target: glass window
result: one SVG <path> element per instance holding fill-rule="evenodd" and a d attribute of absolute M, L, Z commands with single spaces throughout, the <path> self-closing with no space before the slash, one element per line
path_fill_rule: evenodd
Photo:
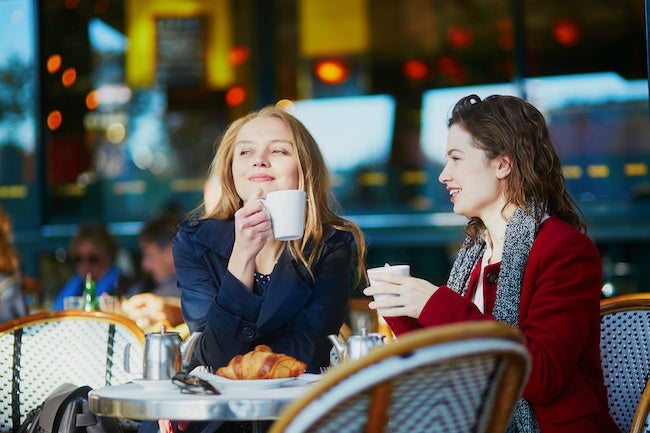
<path fill-rule="evenodd" d="M 34 65 L 34 13 L 31 0 L 1 0 L 0 5 L 0 203 L 11 215 L 20 214 L 22 218 L 12 218 L 13 226 L 17 229 L 33 226 L 39 222 L 37 210 L 36 177 L 37 128 L 35 118 L 36 71 Z"/>
<path fill-rule="evenodd" d="M 189 210 L 200 204 L 204 179 L 218 139 L 227 123 L 253 109 L 280 102 L 306 122 L 321 144 L 343 212 L 357 219 L 378 247 L 445 245 L 458 240 L 463 219 L 454 218 L 445 189 L 437 181 L 446 134 L 445 119 L 452 104 L 463 94 L 510 93 L 526 97 L 545 111 L 565 167 L 569 189 L 585 210 L 591 233 L 605 251 L 614 244 L 617 257 L 640 252 L 624 243 L 648 242 L 648 210 L 650 149 L 645 9 L 642 0 L 572 0 L 477 0 L 455 1 L 425 0 L 177 0 L 169 3 L 156 0 L 46 1 L 0 0 L 0 163 L 0 201 L 13 214 L 19 240 L 27 235 L 32 245 L 53 237 L 61 245 L 77 223 L 95 218 L 110 223 L 116 234 L 132 241 L 139 223 L 167 205 Z"/>

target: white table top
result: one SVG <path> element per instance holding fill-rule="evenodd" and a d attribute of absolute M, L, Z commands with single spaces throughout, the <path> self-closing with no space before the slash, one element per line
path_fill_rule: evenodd
<path fill-rule="evenodd" d="M 99 415 L 139 420 L 153 420 L 164 419 L 193 421 L 202 420 L 275 420 L 285 406 L 303 394 L 317 375 L 302 375 L 307 377 L 285 383 L 282 387 L 266 389 L 231 390 L 219 395 L 191 394 L 181 393 L 180 389 L 170 381 L 149 381 L 137 380 L 121 385 L 93 389 L 89 394 L 89 407 L 92 412 Z"/>

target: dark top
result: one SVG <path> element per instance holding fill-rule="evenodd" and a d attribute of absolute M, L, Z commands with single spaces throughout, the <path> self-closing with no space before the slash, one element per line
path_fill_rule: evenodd
<path fill-rule="evenodd" d="M 332 229 L 325 230 L 325 247 L 313 266 L 314 281 L 305 267 L 292 258 L 287 249 L 283 252 L 264 287 L 257 286 L 255 293 L 249 292 L 244 285 L 226 269 L 234 242 L 234 222 L 214 219 L 183 222 L 173 242 L 173 253 L 181 295 L 183 316 L 191 331 L 204 331 L 194 351 L 195 362 L 217 368 L 227 364 L 235 355 L 246 353 L 259 344 L 266 344 L 276 352 L 290 355 L 307 363 L 309 372 L 318 372 L 321 366 L 329 365 L 329 353 L 331 346 L 326 335 L 337 334 L 345 318 L 350 291 L 350 277 L 352 266 L 352 234 Z"/>

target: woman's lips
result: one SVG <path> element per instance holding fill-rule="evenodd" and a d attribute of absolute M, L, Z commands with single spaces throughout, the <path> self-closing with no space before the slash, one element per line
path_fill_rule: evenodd
<path fill-rule="evenodd" d="M 265 175 L 259 174 L 261 175 L 256 175 L 249 177 L 249 181 L 254 182 L 265 182 L 274 180 L 273 176 Z"/>

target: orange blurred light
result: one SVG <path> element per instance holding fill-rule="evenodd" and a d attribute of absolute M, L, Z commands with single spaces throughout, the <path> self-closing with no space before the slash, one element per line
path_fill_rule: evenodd
<path fill-rule="evenodd" d="M 443 75 L 445 75 L 449 78 L 452 83 L 457 84 L 461 84 L 465 81 L 466 77 L 466 72 L 465 70 L 455 57 L 449 56 L 441 56 L 437 61 L 437 67 Z"/>
<path fill-rule="evenodd" d="M 403 65 L 403 72 L 409 79 L 416 80 L 422 80 L 426 79 L 429 75 L 429 69 L 426 63 L 420 60 L 408 60 Z"/>
<path fill-rule="evenodd" d="M 315 68 L 316 76 L 325 83 L 330 84 L 341 84 L 347 80 L 349 73 L 348 69 L 342 62 L 334 60 L 324 60 L 316 63 Z"/>
<path fill-rule="evenodd" d="M 553 34 L 554 38 L 560 45 L 569 46 L 577 44 L 581 38 L 581 30 L 578 24 L 573 19 L 567 18 L 559 18 L 553 22 Z"/>
<path fill-rule="evenodd" d="M 231 65 L 237 66 L 245 62 L 249 56 L 249 52 L 247 48 L 243 46 L 234 47 L 230 50 L 228 58 Z"/>
<path fill-rule="evenodd" d="M 471 30 L 459 26 L 451 25 L 447 31 L 447 38 L 448 42 L 452 48 L 457 49 L 465 49 L 471 46 L 473 42 L 473 34 Z"/>
<path fill-rule="evenodd" d="M 100 14 L 105 12 L 109 8 L 110 2 L 109 0 L 97 0 L 95 3 L 94 7 L 94 11 L 96 14 Z"/>
<path fill-rule="evenodd" d="M 76 69 L 74 68 L 68 68 L 63 72 L 61 80 L 64 87 L 70 87 L 75 83 L 77 76 Z"/>
<path fill-rule="evenodd" d="M 91 90 L 87 95 L 85 101 L 86 105 L 89 110 L 95 110 L 99 106 L 100 98 L 99 92 L 96 90 Z"/>
<path fill-rule="evenodd" d="M 497 22 L 498 33 L 497 42 L 498 46 L 502 49 L 507 51 L 513 49 L 515 41 L 513 34 L 512 23 L 509 19 L 502 19 Z"/>
<path fill-rule="evenodd" d="M 65 8 L 68 9 L 73 9 L 79 6 L 80 0 L 65 0 Z"/>
<path fill-rule="evenodd" d="M 246 90 L 239 86 L 234 86 L 228 90 L 225 96 L 225 100 L 227 105 L 232 106 L 237 106 L 241 104 L 245 100 L 246 96 Z"/>
<path fill-rule="evenodd" d="M 53 131 L 57 129 L 61 126 L 62 120 L 62 115 L 60 111 L 59 110 L 55 110 L 51 112 L 50 112 L 48 116 L 47 117 L 47 125 L 49 129 Z"/>
<path fill-rule="evenodd" d="M 52 54 L 48 59 L 46 65 L 47 69 L 50 74 L 57 72 L 60 68 L 62 64 L 62 57 L 58 54 Z"/>

